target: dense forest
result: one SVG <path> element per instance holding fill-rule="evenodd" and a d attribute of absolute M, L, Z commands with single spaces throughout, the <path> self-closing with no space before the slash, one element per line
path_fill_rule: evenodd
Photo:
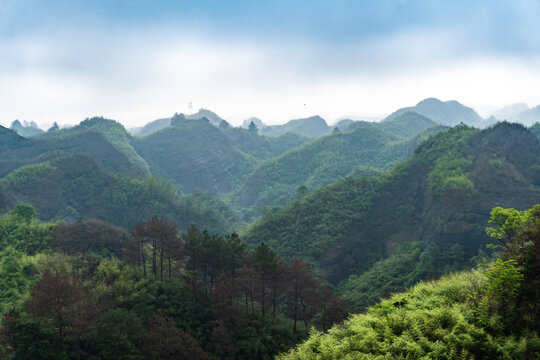
<path fill-rule="evenodd" d="M 330 127 L 320 116 L 294 120 L 280 126 L 268 126 L 256 118 L 237 128 L 205 108 L 192 115 L 177 114 L 128 131 L 118 122 L 100 117 L 88 118 L 76 126 L 38 131 L 34 123 L 14 123 L 10 129 L 0 128 L 0 357 L 7 359 L 327 359 L 358 358 L 375 359 L 534 358 L 540 356 L 538 295 L 540 202 L 540 127 L 505 122 L 491 123 L 460 103 L 427 99 L 413 107 L 400 109 L 379 123 L 346 119 Z"/>
<path fill-rule="evenodd" d="M 176 223 L 157 216 L 140 222 L 129 232 L 99 220 L 48 223 L 37 220 L 32 206 L 19 204 L 9 213 L 0 217 L 0 308 L 2 315 L 0 352 L 6 359 L 151 359 L 204 359 L 211 358 L 234 359 L 265 359 L 285 350 L 305 337 L 312 326 L 324 330 L 346 318 L 348 313 L 344 303 L 325 286 L 305 263 L 297 259 L 286 262 L 264 243 L 250 252 L 235 233 L 223 236 L 192 228 L 180 235 Z"/>
<path fill-rule="evenodd" d="M 342 324 L 332 327 L 326 334 L 313 329 L 308 340 L 289 353 L 278 357 L 280 359 L 493 359 L 536 359 L 540 357 L 540 301 L 540 204 L 526 211 L 512 209 L 494 208 L 487 233 L 492 236 L 499 251 L 495 259 L 484 259 L 475 269 L 446 276 L 437 281 L 420 283 L 405 292 L 396 294 L 369 308 L 365 314 L 354 315 Z"/>

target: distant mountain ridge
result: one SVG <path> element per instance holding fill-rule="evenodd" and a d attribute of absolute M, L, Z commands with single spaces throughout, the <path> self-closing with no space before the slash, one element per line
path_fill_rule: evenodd
<path fill-rule="evenodd" d="M 361 126 L 352 131 L 335 133 L 324 136 L 262 163 L 247 177 L 244 184 L 232 197 L 241 207 L 248 207 L 257 213 L 265 206 L 281 206 L 294 198 L 300 186 L 305 186 L 307 190 L 312 191 L 336 181 L 358 170 L 380 171 L 391 168 L 394 163 L 411 155 L 416 145 L 427 136 L 443 129 L 439 126 L 431 127 L 431 131 L 421 134 L 424 129 L 416 128 L 411 128 L 411 133 L 415 131 L 416 138 L 403 138 L 378 128 L 377 123 L 373 125 Z M 432 122 L 428 122 L 429 125 L 437 125 Z"/>
<path fill-rule="evenodd" d="M 286 134 L 288 132 L 296 133 L 305 136 L 312 138 L 316 138 L 325 135 L 330 132 L 332 128 L 328 126 L 325 120 L 316 114 L 315 116 L 304 118 L 291 120 L 284 124 L 280 125 L 270 125 L 260 129 L 260 133 L 267 136 L 272 136 L 274 137 Z"/>
<path fill-rule="evenodd" d="M 540 145 L 537 137 L 519 124 L 501 123 L 482 131 L 464 126 L 452 128 L 427 139 L 415 151 L 414 156 L 398 165 L 387 174 L 377 177 L 349 177 L 321 189 L 301 200 L 267 216 L 249 226 L 243 237 L 252 247 L 265 241 L 283 256 L 299 256 L 316 264 L 334 281 L 343 279 L 353 273 L 359 274 L 370 267 L 370 261 L 386 257 L 398 244 L 408 241 L 421 241 L 427 245 L 433 244 L 446 249 L 458 243 L 469 258 L 485 246 L 487 238 L 484 230 L 492 207 L 499 206 L 525 209 L 540 201 Z"/>
<path fill-rule="evenodd" d="M 171 118 L 164 118 L 155 120 L 141 127 L 128 129 L 133 136 L 143 137 L 165 128 L 171 125 Z M 215 113 L 207 109 L 201 108 L 197 113 L 188 115 L 182 114 L 186 119 L 195 120 L 199 120 L 205 118 L 210 121 L 213 125 L 217 126 L 224 120 Z"/>
<path fill-rule="evenodd" d="M 25 121 L 22 123 L 18 120 L 14 120 L 11 125 L 10 128 L 15 131 L 20 135 L 24 137 L 28 137 L 37 136 L 42 134 L 45 132 L 41 129 L 40 129 L 36 123 L 32 121 L 30 122 Z"/>
<path fill-rule="evenodd" d="M 482 122 L 482 118 L 471 108 L 465 106 L 454 100 L 444 102 L 435 98 L 428 98 L 421 101 L 414 106 L 410 107 L 402 108 L 396 111 L 381 121 L 383 122 L 388 121 L 399 115 L 409 111 L 413 111 L 425 116 L 442 125 L 453 126 L 460 124 L 462 122 L 470 126 L 480 126 Z"/>

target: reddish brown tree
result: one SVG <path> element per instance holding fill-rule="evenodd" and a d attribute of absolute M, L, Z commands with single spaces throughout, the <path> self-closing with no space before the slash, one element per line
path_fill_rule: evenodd
<path fill-rule="evenodd" d="M 317 294 L 318 282 L 314 277 L 314 273 L 308 268 L 307 264 L 296 258 L 295 258 L 290 262 L 288 274 L 289 282 L 287 292 L 287 307 L 288 313 L 293 319 L 293 332 L 297 333 L 297 321 L 302 320 L 307 328 L 313 312 L 313 306 L 317 301 Z"/>
<path fill-rule="evenodd" d="M 200 360 L 207 359 L 209 355 L 204 352 L 196 338 L 187 333 L 182 331 L 176 327 L 173 319 L 165 317 L 159 313 L 149 320 L 147 331 L 144 336 L 145 342 L 143 351 L 148 359 L 179 360 Z"/>
<path fill-rule="evenodd" d="M 159 273 L 160 280 L 163 280 L 164 259 L 168 258 L 168 266 L 169 280 L 171 276 L 172 267 L 171 260 L 175 253 L 176 248 L 179 241 L 177 236 L 178 230 L 177 225 L 171 221 L 154 216 L 148 221 L 138 222 L 133 233 L 139 244 L 131 246 L 140 248 L 145 277 L 146 274 L 145 244 L 149 242 L 152 255 L 151 264 L 151 270 L 156 280 Z"/>
<path fill-rule="evenodd" d="M 81 286 L 77 279 L 62 273 L 57 270 L 53 272 L 47 269 L 40 280 L 36 283 L 30 296 L 26 303 L 26 310 L 40 320 L 44 324 L 54 328 L 57 333 L 58 339 L 61 343 L 79 341 L 82 337 L 90 332 L 94 327 L 96 314 L 95 309 L 88 299 L 84 290 Z"/>

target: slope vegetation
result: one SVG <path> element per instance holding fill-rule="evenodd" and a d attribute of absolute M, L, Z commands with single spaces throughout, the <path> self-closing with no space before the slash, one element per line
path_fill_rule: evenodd
<path fill-rule="evenodd" d="M 427 98 L 412 107 L 401 108 L 393 113 L 382 121 L 388 121 L 403 113 L 413 111 L 425 116 L 442 125 L 453 126 L 457 125 L 462 122 L 470 126 L 477 126 L 481 125 L 482 119 L 472 108 L 465 106 L 454 100 L 443 102 L 435 98 Z"/>
<path fill-rule="evenodd" d="M 330 329 L 326 335 L 314 330 L 309 339 L 294 350 L 278 358 L 283 359 L 496 359 L 536 359 L 540 357 L 540 341 L 538 334 L 540 327 L 540 305 L 538 301 L 540 278 L 539 264 L 540 256 L 540 205 L 536 205 L 531 209 L 523 212 L 499 207 L 493 209 L 488 233 L 503 243 L 496 261 L 484 263 L 475 270 L 451 275 L 435 282 L 421 283 L 405 293 L 399 293 L 370 308 L 366 314 L 353 315 L 349 320 Z"/>
<path fill-rule="evenodd" d="M 132 228 L 137 221 L 156 215 L 169 217 L 179 222 L 184 229 L 194 223 L 219 232 L 228 231 L 233 226 L 234 218 L 224 205 L 210 202 L 201 195 L 180 196 L 170 184 L 149 177 L 143 180 L 106 173 L 91 156 L 80 154 L 63 154 L 42 162 L 20 167 L 0 179 L 0 186 L 6 194 L 20 202 L 32 205 L 43 220 L 62 219 L 73 221 L 79 218 L 94 218 L 104 220 L 126 228 Z"/>
<path fill-rule="evenodd" d="M 377 178 L 348 178 L 321 189 L 309 196 L 252 224 L 245 232 L 244 239 L 253 246 L 262 242 L 269 244 L 287 258 L 298 256 L 312 262 L 324 270 L 332 282 L 366 271 L 376 260 L 389 256 L 402 242 L 419 241 L 427 245 L 435 245 L 444 250 L 458 244 L 469 258 L 485 245 L 487 239 L 483 230 L 487 222 L 490 209 L 497 205 L 519 208 L 529 207 L 540 199 L 540 147 L 537 137 L 521 125 L 501 123 L 483 131 L 463 126 L 453 128 L 429 138 L 416 149 L 413 157 L 397 166 L 389 173 Z"/>
<path fill-rule="evenodd" d="M 322 137 L 301 147 L 293 149 L 278 157 L 269 160 L 261 164 L 246 180 L 245 184 L 232 196 L 235 203 L 244 208 L 249 208 L 256 213 L 266 206 L 283 205 L 295 197 L 300 186 L 305 186 L 307 191 L 311 191 L 332 183 L 348 175 L 359 168 L 387 169 L 396 162 L 409 156 L 421 138 L 426 138 L 425 134 L 413 139 L 404 141 L 397 137 L 368 125 L 346 133 L 336 133 Z"/>
<path fill-rule="evenodd" d="M 199 120 L 188 120 L 181 116 L 173 125 L 140 139 L 134 139 L 133 144 L 137 150 L 152 166 L 154 173 L 171 179 L 186 192 L 192 192 L 197 188 L 219 194 L 231 191 L 241 182 L 243 178 L 253 171 L 261 159 L 277 155 L 291 147 L 299 146 L 305 139 L 295 135 L 287 135 L 277 138 L 269 138 L 261 136 L 244 129 L 233 128 L 225 124 L 217 128 L 205 119 Z"/>

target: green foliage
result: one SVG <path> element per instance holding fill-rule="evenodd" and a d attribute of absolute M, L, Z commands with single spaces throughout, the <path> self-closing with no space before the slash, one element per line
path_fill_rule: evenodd
<path fill-rule="evenodd" d="M 390 249 L 412 240 L 435 245 L 444 252 L 457 243 L 464 253 L 462 259 L 469 259 L 480 251 L 490 241 L 484 230 L 493 204 L 502 203 L 521 208 L 530 207 L 540 196 L 540 173 L 533 170 L 535 164 L 540 164 L 540 147 L 536 138 L 526 129 L 518 125 L 501 123 L 482 131 L 464 126 L 458 126 L 429 137 L 417 147 L 412 158 L 399 164 L 382 176 L 350 177 L 315 191 L 301 200 L 272 212 L 266 212 L 265 216 L 248 226 L 242 236 L 252 248 L 264 241 L 286 258 L 297 256 L 318 266 L 331 282 L 337 282 L 353 274 L 359 275 L 371 267 L 375 261 L 388 257 Z M 493 158 L 503 161 L 503 167 L 489 162 Z M 467 266 L 465 260 L 460 266 Z M 296 191 L 296 187 L 288 191 Z"/>
<path fill-rule="evenodd" d="M 485 286 L 488 280 L 480 270 L 448 276 L 434 283 L 421 283 L 406 293 L 397 294 L 373 307 L 367 314 L 355 315 L 343 324 L 332 328 L 325 334 L 314 331 L 308 340 L 289 353 L 281 355 L 278 359 L 351 359 L 355 358 L 370 359 L 453 359 L 459 358 L 472 359 L 484 358 L 499 359 L 533 358 L 540 354 L 538 338 L 535 334 L 524 331 L 522 335 L 517 336 L 507 335 L 480 325 L 474 308 L 469 301 L 468 294 L 479 286 Z M 496 321 L 498 315 L 494 314 L 492 319 Z"/>
<path fill-rule="evenodd" d="M 53 177 L 56 167 L 52 166 L 50 162 L 44 162 L 42 163 L 29 165 L 21 167 L 10 173 L 1 180 L 1 183 L 5 186 L 17 191 L 25 192 L 25 190 L 34 186 L 44 178 Z"/>
<path fill-rule="evenodd" d="M 487 291 L 490 296 L 496 296 L 505 300 L 517 296 L 520 287 L 524 277 L 518 268 L 517 261 L 512 259 L 505 261 L 498 259 L 493 266 L 486 274 L 486 275 L 489 280 L 489 284 L 487 288 Z"/>
<path fill-rule="evenodd" d="M 390 257 L 374 263 L 371 268 L 359 275 L 352 275 L 339 285 L 339 293 L 347 303 L 351 311 L 359 312 L 394 293 L 404 290 L 422 280 L 434 279 L 463 267 L 467 264 L 461 245 L 455 245 L 450 249 L 442 252 L 435 244 L 426 249 L 421 242 L 403 243 Z"/>
<path fill-rule="evenodd" d="M 230 231 L 238 222 L 233 212 L 222 202 L 206 194 L 181 195 L 168 181 L 156 179 L 149 176 L 142 180 L 124 176 L 120 174 L 109 174 L 99 167 L 95 160 L 87 156 L 75 154 L 57 156 L 54 160 L 23 167 L 13 171 L 0 180 L 0 184 L 13 193 L 21 200 L 33 206 L 43 220 L 62 219 L 73 221 L 80 217 L 101 219 L 129 229 L 141 218 L 148 218 L 156 214 L 173 218 L 186 228 L 195 223 L 216 232 Z"/>
<path fill-rule="evenodd" d="M 37 216 L 37 215 L 33 207 L 28 205 L 22 204 L 17 204 L 11 213 L 13 216 L 17 217 L 22 220 L 27 221 L 29 221 Z"/>
<path fill-rule="evenodd" d="M 54 235 L 56 224 L 48 223 L 44 223 L 35 219 L 26 219 L 16 215 L 9 214 L 0 216 L 0 251 L 10 247 L 18 251 L 30 254 L 35 254 L 49 249 Z"/>
<path fill-rule="evenodd" d="M 256 215 L 266 206 L 283 205 L 294 198 L 299 187 L 304 186 L 308 189 L 317 189 L 322 186 L 330 184 L 346 176 L 355 170 L 358 166 L 370 167 L 381 170 L 387 169 L 396 162 L 409 156 L 413 150 L 411 144 L 415 143 L 417 139 L 402 140 L 388 133 L 374 128 L 360 128 L 348 133 L 334 133 L 289 151 L 276 158 L 270 159 L 260 164 L 247 178 L 244 185 L 237 191 L 231 195 L 231 201 L 239 206 L 246 208 L 248 214 Z"/>
<path fill-rule="evenodd" d="M 136 313 L 132 311 L 124 309 L 111 309 L 100 318 L 98 325 L 95 344 L 98 348 L 100 358 L 105 359 L 111 359 L 134 360 L 143 359 L 143 356 L 138 348 L 138 344 L 142 342 L 143 330 L 143 323 Z"/>
<path fill-rule="evenodd" d="M 16 250 L 13 247 L 9 246 L 0 250 L 0 320 L 9 311 L 15 309 L 19 309 L 26 300 L 34 283 L 38 276 L 36 266 L 36 262 L 34 257 L 26 255 L 24 252 Z"/>
<path fill-rule="evenodd" d="M 436 161 L 435 166 L 429 175 L 428 182 L 433 192 L 440 194 L 448 192 L 462 191 L 467 192 L 474 192 L 474 183 L 467 177 L 467 173 L 472 166 L 472 161 L 469 159 L 460 158 L 454 159 L 449 156 L 443 156 Z"/>
<path fill-rule="evenodd" d="M 491 217 L 488 223 L 495 226 L 486 228 L 486 231 L 488 235 L 499 240 L 504 241 L 515 235 L 517 231 L 525 225 L 528 219 L 526 212 L 520 211 L 510 208 L 494 207 L 490 213 Z"/>
<path fill-rule="evenodd" d="M 526 211 L 529 219 L 516 230 L 512 225 L 512 234 L 508 239 L 507 247 L 502 249 L 502 256 L 516 255 L 519 260 L 497 260 L 488 266 L 468 272 L 456 273 L 434 282 L 418 284 L 407 292 L 396 294 L 372 307 L 364 314 L 355 315 L 343 324 L 334 327 L 325 334 L 313 330 L 309 339 L 295 349 L 277 358 L 284 359 L 339 359 L 348 358 L 377 359 L 453 359 L 457 358 L 474 359 L 531 359 L 540 357 L 540 342 L 537 334 L 540 329 L 538 295 L 540 248 L 540 204 Z M 494 224 L 499 219 L 504 209 L 494 209 Z M 511 209 L 505 214 L 516 215 L 515 210 Z M 519 246 L 525 243 L 531 243 L 529 247 Z M 509 216 L 502 216 L 505 221 Z"/>
<path fill-rule="evenodd" d="M 138 168 L 141 174 L 150 174 L 150 169 L 147 163 L 135 150 L 130 143 L 131 139 L 130 135 L 126 132 L 125 128 L 118 122 L 100 117 L 94 117 L 92 118 L 87 118 L 75 127 L 62 129 L 47 135 L 48 138 L 58 138 L 70 136 L 86 132 L 96 132 L 104 136 L 110 143 L 113 147 L 126 156 L 127 160 L 137 168 Z"/>

